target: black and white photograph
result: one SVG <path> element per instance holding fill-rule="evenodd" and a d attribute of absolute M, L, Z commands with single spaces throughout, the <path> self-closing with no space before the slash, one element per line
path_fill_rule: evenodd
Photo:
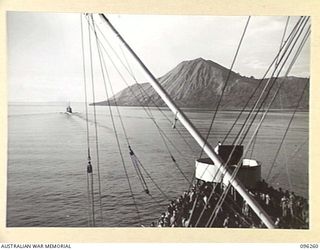
<path fill-rule="evenodd" d="M 8 114 L 6 227 L 111 228 L 175 228 L 266 229 L 291 229 L 305 231 L 310 229 L 309 212 L 309 120 L 310 48 L 311 16 L 260 16 L 168 15 L 97 13 L 71 13 L 16 11 L 6 11 L 7 51 L 7 84 Z"/>

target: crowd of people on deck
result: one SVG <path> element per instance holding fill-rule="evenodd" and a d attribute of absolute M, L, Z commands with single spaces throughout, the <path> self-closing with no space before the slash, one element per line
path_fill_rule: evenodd
<path fill-rule="evenodd" d="M 200 180 L 196 180 L 190 189 L 184 192 L 180 197 L 175 200 L 171 200 L 166 212 L 162 213 L 159 219 L 151 224 L 152 227 L 203 227 L 248 228 L 264 228 L 265 226 L 252 210 L 249 205 L 237 192 L 233 187 L 230 188 L 224 202 L 215 213 L 218 215 L 212 217 L 214 211 L 221 195 L 226 188 L 225 184 L 219 183 L 211 183 Z M 308 228 L 309 223 L 308 204 L 306 199 L 291 192 L 280 189 L 276 189 L 270 186 L 263 180 L 257 184 L 255 188 L 248 191 L 260 204 L 274 221 L 277 228 Z"/>
<path fill-rule="evenodd" d="M 293 192 L 289 192 L 288 190 L 282 190 L 282 188 L 276 189 L 269 185 L 263 180 L 257 184 L 256 188 L 257 189 L 253 190 L 253 194 L 266 211 L 275 219 L 275 225 L 279 228 L 308 228 L 309 222 L 309 207 L 307 199 L 297 195 Z"/>

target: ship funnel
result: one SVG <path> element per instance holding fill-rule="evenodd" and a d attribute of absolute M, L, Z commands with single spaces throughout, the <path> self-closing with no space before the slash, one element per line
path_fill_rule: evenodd
<path fill-rule="evenodd" d="M 261 164 L 257 161 L 253 159 L 243 159 L 241 163 L 240 169 L 237 174 L 237 178 L 245 187 L 250 188 L 255 188 L 257 183 L 261 180 Z M 223 177 L 220 166 L 216 166 L 210 158 L 203 158 L 196 160 L 196 173 L 195 178 L 208 182 L 220 183 L 222 182 L 227 185 L 227 181 Z M 227 168 L 231 174 L 236 168 L 237 164 L 241 159 L 243 152 L 243 146 L 236 146 L 234 151 L 232 155 L 229 160 Z M 225 163 L 228 160 L 229 156 L 232 151 L 234 147 L 233 145 L 221 145 L 218 149 L 218 154 Z"/>

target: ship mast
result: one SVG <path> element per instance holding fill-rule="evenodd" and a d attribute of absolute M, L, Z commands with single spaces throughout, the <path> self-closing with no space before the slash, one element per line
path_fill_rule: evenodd
<path fill-rule="evenodd" d="M 254 198 L 248 193 L 243 185 L 236 178 L 232 178 L 232 174 L 226 169 L 223 162 L 219 156 L 215 153 L 213 149 L 206 141 L 201 135 L 192 123 L 186 116 L 177 106 L 158 81 L 141 60 L 126 42 L 115 28 L 110 22 L 104 14 L 99 14 L 115 34 L 120 41 L 127 49 L 132 55 L 135 60 L 142 68 L 146 76 L 149 80 L 151 85 L 170 109 L 174 113 L 181 123 L 188 131 L 191 135 L 203 149 L 213 162 L 217 166 L 221 166 L 219 169 L 224 176 L 224 179 L 233 186 L 248 204 L 267 227 L 271 229 L 275 228 L 274 223 L 268 215 Z"/>

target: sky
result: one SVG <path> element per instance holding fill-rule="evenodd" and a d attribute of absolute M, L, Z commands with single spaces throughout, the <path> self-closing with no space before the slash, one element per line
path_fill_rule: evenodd
<path fill-rule="evenodd" d="M 84 82 L 81 39 L 80 13 L 7 12 L 7 19 L 8 94 L 9 102 L 80 102 L 84 100 Z M 147 15 L 106 15 L 119 32 L 156 77 L 160 77 L 172 69 L 182 61 L 195 59 L 200 57 L 211 60 L 224 66 L 229 69 L 233 59 L 248 17 L 236 16 L 187 16 Z M 245 76 L 262 77 L 275 56 L 278 52 L 287 20 L 287 16 L 252 16 L 246 32 L 233 70 Z M 102 44 L 121 72 L 121 77 L 108 58 L 107 54 L 104 54 L 112 89 L 107 85 L 108 94 L 116 93 L 127 86 L 136 83 L 117 58 L 121 58 L 123 64 L 130 68 L 138 82 L 143 82 L 147 81 L 138 66 L 124 48 L 120 46 L 115 37 L 99 16 L 95 16 L 95 23 L 105 36 L 107 41 L 100 38 Z M 96 101 L 106 100 L 106 95 L 95 42 L 91 33 L 94 80 Z M 308 40 L 290 74 L 296 76 L 309 77 L 310 41 Z M 88 93 L 92 92 L 92 83 L 89 60 L 90 54 L 88 39 L 88 29 L 86 20 L 82 17 L 84 28 L 84 42 L 86 78 Z M 290 31 L 299 17 L 290 17 L 286 35 Z M 89 103 L 94 98 L 89 94 Z"/>

